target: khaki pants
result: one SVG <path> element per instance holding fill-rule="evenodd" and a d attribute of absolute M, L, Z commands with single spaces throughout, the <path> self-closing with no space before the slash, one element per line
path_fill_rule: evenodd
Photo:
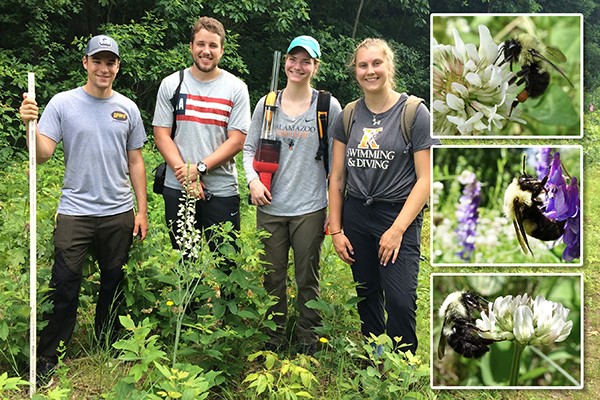
<path fill-rule="evenodd" d="M 298 296 L 297 301 L 300 313 L 296 333 L 299 344 L 312 344 L 318 340 L 314 328 L 321 325 L 321 318 L 317 311 L 306 307 L 305 303 L 313 299 L 317 299 L 320 293 L 319 282 L 319 267 L 321 248 L 324 238 L 323 227 L 326 215 L 326 209 L 299 216 L 289 217 L 273 216 L 262 212 L 259 207 L 257 214 L 257 229 L 264 229 L 272 235 L 264 240 L 265 248 L 264 260 L 268 262 L 267 267 L 270 271 L 265 278 L 264 286 L 267 291 L 278 298 L 278 303 L 269 309 L 268 313 L 278 313 L 272 317 L 278 328 L 275 332 L 269 331 L 270 338 L 269 342 L 277 346 L 281 345 L 284 340 L 288 306 L 287 301 L 287 285 L 289 249 L 293 250 L 293 257 Z"/>

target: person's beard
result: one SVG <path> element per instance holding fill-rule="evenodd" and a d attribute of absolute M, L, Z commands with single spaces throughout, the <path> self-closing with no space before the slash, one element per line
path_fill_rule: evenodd
<path fill-rule="evenodd" d="M 215 63 L 210 64 L 212 65 L 207 66 L 203 66 L 198 60 L 194 60 L 194 63 L 198 69 L 199 70 L 205 73 L 208 73 L 214 70 L 217 66 L 217 64 Z"/>

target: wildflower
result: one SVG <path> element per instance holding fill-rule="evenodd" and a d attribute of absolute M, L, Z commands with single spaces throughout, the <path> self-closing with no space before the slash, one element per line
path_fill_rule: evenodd
<path fill-rule="evenodd" d="M 329 342 L 327 338 L 323 337 L 320 337 L 319 340 L 321 343 L 325 344 Z"/>
<path fill-rule="evenodd" d="M 170 307 L 174 305 L 174 302 L 171 300 L 167 300 L 166 303 L 167 306 Z"/>
<path fill-rule="evenodd" d="M 443 183 L 439 181 L 435 181 L 432 185 L 432 197 L 431 201 L 433 205 L 435 205 L 439 204 L 440 196 L 444 188 L 444 184 Z"/>
<path fill-rule="evenodd" d="M 521 296 L 512 296 L 498 297 L 494 302 L 489 304 L 488 310 L 481 313 L 481 318 L 476 321 L 476 325 L 482 337 L 499 341 L 504 340 L 515 340 L 522 345 L 548 345 L 552 343 L 564 341 L 570 334 L 573 322 L 566 319 L 570 311 L 561 304 L 547 300 L 541 294 L 534 299 L 525 294 Z"/>
<path fill-rule="evenodd" d="M 201 232 L 195 226 L 196 203 L 197 199 L 186 192 L 181 202 L 177 213 L 178 217 L 176 222 L 178 230 L 178 234 L 176 240 L 183 258 L 191 258 L 193 259 L 198 257 L 199 249 L 196 244 L 201 241 Z"/>
<path fill-rule="evenodd" d="M 535 154 L 535 168 L 538 179 L 542 179 L 549 174 L 549 169 L 551 158 L 550 153 L 551 149 L 547 147 L 543 147 L 538 150 Z"/>
<path fill-rule="evenodd" d="M 577 205 L 577 209 L 572 216 L 568 217 L 565 224 L 563 238 L 563 242 L 567 245 L 562 255 L 563 259 L 569 262 L 580 257 L 580 217 L 579 206 L 580 202 L 579 195 L 579 190 L 577 184 L 577 179 L 573 177 L 572 181 L 567 188 L 569 202 Z"/>
<path fill-rule="evenodd" d="M 456 254 L 463 260 L 470 260 L 474 249 L 475 240 L 478 215 L 478 208 L 480 200 L 480 194 L 481 184 L 477 179 L 475 173 L 469 171 L 465 171 L 457 178 L 461 184 L 465 185 L 461 196 L 459 200 L 459 207 L 456 213 L 458 225 L 456 231 L 459 243 L 459 245 L 464 248 Z"/>
<path fill-rule="evenodd" d="M 560 158 L 560 153 L 556 152 L 553 157 L 546 187 L 548 200 L 544 214 L 551 219 L 560 222 L 565 221 L 564 227 L 563 242 L 567 245 L 561 257 L 568 262 L 580 257 L 580 203 L 579 190 L 576 177 L 573 177 L 568 185 L 563 174 Z"/>
<path fill-rule="evenodd" d="M 536 323 L 536 337 L 531 340 L 530 344 L 535 345 L 539 344 L 546 345 L 551 343 L 564 341 L 569 335 L 572 329 L 573 321 L 567 321 L 567 317 L 570 310 L 566 308 L 561 304 L 546 300 L 543 296 L 539 295 L 533 303 L 533 309 L 534 311 L 533 318 Z"/>
<path fill-rule="evenodd" d="M 520 111 L 511 107 L 518 93 L 517 85 L 509 85 L 509 81 L 514 75 L 510 70 L 509 62 L 500 66 L 495 64 L 499 54 L 499 47 L 493 40 L 487 26 L 479 25 L 480 46 L 478 50 L 473 43 L 464 43 L 457 30 L 453 28 L 454 46 L 434 43 L 432 48 L 433 66 L 433 132 L 437 135 L 487 135 L 494 129 L 502 129 L 509 119 L 525 123 L 517 118 Z"/>
<path fill-rule="evenodd" d="M 533 337 L 535 333 L 533 323 L 533 312 L 528 306 L 522 305 L 517 307 L 515 312 L 513 315 L 514 324 L 513 331 L 516 340 L 520 343 L 525 344 L 529 342 Z"/>
<path fill-rule="evenodd" d="M 556 152 L 554 155 L 546 185 L 548 200 L 545 215 L 551 219 L 560 221 L 566 219 L 566 215 L 568 211 L 566 208 L 566 182 L 563 175 L 560 157 L 560 153 Z"/>

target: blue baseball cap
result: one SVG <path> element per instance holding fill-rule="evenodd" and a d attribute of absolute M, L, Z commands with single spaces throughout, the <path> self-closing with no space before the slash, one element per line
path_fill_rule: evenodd
<path fill-rule="evenodd" d="M 90 56 L 96 54 L 103 51 L 107 51 L 113 53 L 119 58 L 120 58 L 118 45 L 115 40 L 108 36 L 104 35 L 98 35 L 91 38 L 87 45 L 85 55 Z"/>
<path fill-rule="evenodd" d="M 320 46 L 316 39 L 310 36 L 305 35 L 299 36 L 293 39 L 288 47 L 287 52 L 289 54 L 291 50 L 297 47 L 301 47 L 307 51 L 311 58 L 321 58 L 321 53 Z"/>

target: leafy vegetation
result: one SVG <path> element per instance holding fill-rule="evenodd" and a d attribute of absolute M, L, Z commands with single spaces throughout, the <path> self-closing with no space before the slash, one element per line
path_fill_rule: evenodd
<path fill-rule="evenodd" d="M 364 343 L 358 331 L 359 323 L 355 308 L 357 301 L 349 268 L 339 260 L 328 240 L 323 255 L 322 298 L 309 304 L 322 313 L 325 322 L 319 332 L 322 347 L 315 357 L 296 355 L 292 349 L 277 354 L 261 351 L 266 339 L 265 330 L 275 327 L 265 313 L 272 301 L 261 286 L 263 269 L 258 256 L 262 252 L 261 233 L 254 230 L 254 208 L 243 205 L 243 231 L 231 239 L 231 227 L 225 224 L 213 233 L 213 238 L 235 241 L 240 252 L 233 251 L 229 242 L 221 243 L 216 252 L 211 252 L 204 240 L 197 258 L 191 261 L 182 261 L 177 253 L 171 250 L 163 220 L 161 198 L 150 193 L 149 203 L 151 231 L 145 242 L 135 242 L 126 268 L 125 305 L 119 316 L 119 340 L 113 345 L 95 342 L 92 332 L 94 302 L 100 276 L 90 257 L 83 283 L 77 330 L 64 355 L 56 379 L 64 397 L 52 397 L 56 386 L 37 395 L 49 398 L 66 398 L 84 393 L 111 398 L 216 398 L 249 398 L 247 393 L 255 393 L 254 398 L 294 398 L 299 397 L 348 398 L 362 390 L 381 394 L 381 398 L 395 398 L 397 394 L 426 390 L 428 367 L 424 354 L 428 354 L 427 279 L 429 266 L 423 262 L 418 306 L 425 311 L 419 321 L 419 330 L 423 333 L 420 354 L 406 358 L 391 352 L 392 339 L 385 336 Z M 4 257 L 22 250 L 22 256 L 9 263 L 2 276 L 6 288 L 0 309 L 8 334 L 0 336 L 1 366 L 10 370 L 10 376 L 25 376 L 28 364 L 28 347 L 26 337 L 28 328 L 27 279 L 27 212 L 15 212 L 20 209 L 27 210 L 27 197 L 19 193 L 18 187 L 27 187 L 26 176 L 15 163 L 4 177 L 0 196 L 5 219 L 1 229 L 7 233 L 16 225 L 22 228 L 5 244 Z M 52 251 L 44 249 L 51 244 L 52 216 L 49 211 L 38 213 L 40 312 L 49 308 L 43 297 L 52 261 Z M 48 194 L 38 197 L 38 209 L 49 210 L 56 206 L 60 189 L 52 184 L 63 173 L 59 159 L 38 167 L 40 193 Z M 228 276 L 215 267 L 225 258 L 231 258 L 237 266 Z M 292 302 L 290 311 L 289 338 L 293 337 L 297 311 Z M 376 344 L 388 349 L 380 357 L 372 352 Z M 15 381 L 7 381 L 5 390 L 15 395 Z M 290 298 L 296 299 L 295 289 L 291 289 Z"/>
<path fill-rule="evenodd" d="M 360 336 L 353 283 L 348 267 L 339 261 L 327 239 L 322 257 L 322 300 L 311 304 L 324 315 L 321 350 L 312 358 L 285 351 L 277 354 L 262 352 L 263 332 L 270 324 L 263 314 L 270 301 L 260 287 L 262 268 L 256 257 L 261 248 L 255 230 L 255 210 L 245 204 L 242 209 L 242 233 L 235 238 L 242 252 L 236 255 L 224 251 L 206 257 L 236 257 L 238 267 L 234 280 L 209 267 L 190 300 L 194 313 L 181 309 L 187 289 L 175 272 L 178 258 L 169 248 L 161 198 L 149 193 L 150 235 L 144 243 L 135 243 L 128 266 L 125 293 L 128 302 L 119 319 L 122 327 L 116 347 L 93 341 L 93 308 L 100 276 L 90 258 L 83 283 L 77 331 L 56 374 L 55 385 L 36 394 L 36 399 L 162 398 L 260 399 L 264 398 L 383 399 L 391 398 L 540 399 L 559 397 L 581 399 L 598 397 L 600 391 L 590 383 L 598 380 L 600 368 L 598 321 L 599 292 L 598 263 L 600 203 L 592 193 L 600 183 L 600 121 L 595 113 L 586 114 L 584 139 L 559 144 L 582 144 L 584 153 L 584 245 L 585 315 L 583 327 L 586 388 L 581 391 L 438 391 L 429 389 L 430 351 L 430 293 L 429 226 L 424 225 L 422 254 L 426 255 L 419 274 L 417 329 L 421 345 L 415 357 L 404 358 L 388 351 L 375 358 L 372 345 L 380 344 L 389 349 L 392 338 L 372 338 L 366 344 Z M 508 2 L 445 0 L 427 1 L 381 0 L 346 2 L 335 0 L 244 0 L 235 2 L 210 0 L 192 2 L 111 0 L 4 0 L 0 6 L 1 37 L 0 60 L 0 192 L 0 283 L 0 398 L 27 399 L 25 380 L 28 361 L 28 224 L 27 161 L 23 129 L 17 114 L 28 71 L 36 71 L 38 101 L 43 107 L 55 93 L 84 83 L 81 55 L 88 37 L 101 32 L 113 35 L 122 46 L 123 64 L 115 88 L 137 101 L 149 131 L 159 81 L 171 72 L 189 65 L 187 42 L 191 25 L 201 14 L 219 17 L 229 31 L 223 66 L 241 76 L 249 86 L 253 103 L 268 90 L 272 51 L 285 49 L 291 38 L 299 34 L 312 34 L 321 43 L 324 55 L 315 86 L 330 90 L 344 104 L 359 94 L 345 65 L 357 41 L 367 36 L 381 36 L 390 40 L 397 51 L 399 87 L 427 99 L 429 95 L 429 12 L 581 12 L 584 17 L 584 104 L 599 104 L 600 38 L 598 4 L 591 0 L 577 0 L 566 4 L 557 0 L 523 0 Z M 62 179 L 62 159 L 60 151 L 47 163 L 38 167 L 38 316 L 49 308 L 45 300 L 53 249 L 51 231 Z M 510 268 L 509 272 L 574 272 L 573 266 L 548 269 Z M 148 167 L 157 164 L 160 157 L 150 142 L 143 154 Z M 490 269 L 472 268 L 435 268 L 435 272 L 483 273 Z M 217 294 L 226 289 L 236 293 L 240 306 Z M 290 332 L 294 326 L 295 304 L 290 304 Z M 433 335 L 440 328 L 434 318 Z M 245 189 L 244 177 L 240 175 L 240 188 Z M 289 298 L 296 298 L 292 287 Z"/>

